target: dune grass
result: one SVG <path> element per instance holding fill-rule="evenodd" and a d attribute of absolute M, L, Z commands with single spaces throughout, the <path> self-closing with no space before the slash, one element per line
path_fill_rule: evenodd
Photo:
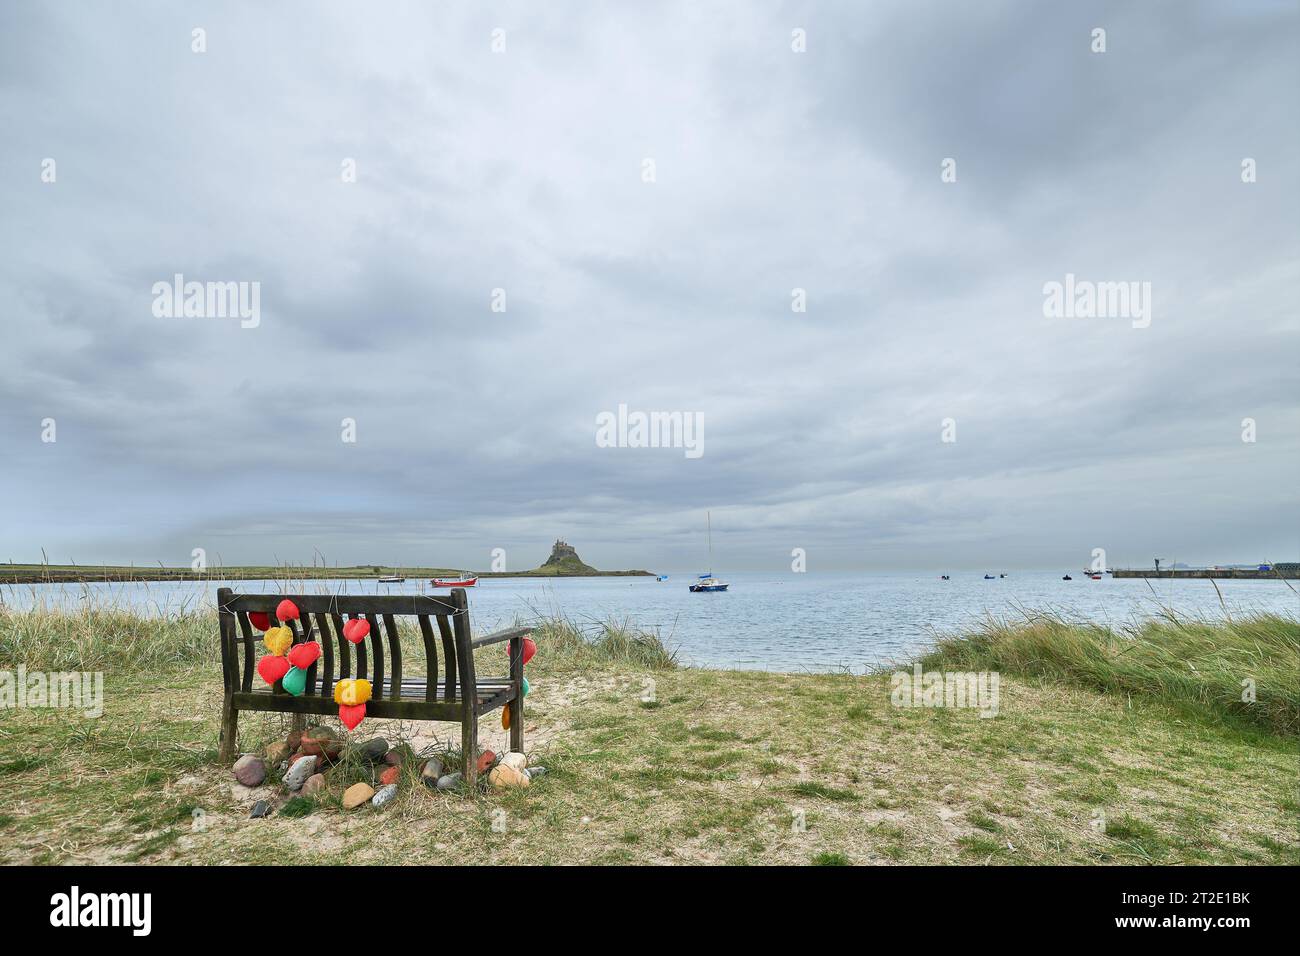
<path fill-rule="evenodd" d="M 26 611 L 0 609 L 0 664 L 58 671 L 144 671 L 220 660 L 216 612 L 183 611 L 157 618 L 143 616 L 131 610 L 109 607 L 87 607 L 71 612 L 41 609 Z"/>
<path fill-rule="evenodd" d="M 220 659 L 217 616 L 213 610 L 187 610 L 148 618 L 126 608 L 88 607 L 73 612 L 47 609 L 20 611 L 0 608 L 0 665 L 63 671 L 149 671 L 179 666 L 215 662 Z M 547 665 L 577 668 L 612 665 L 655 670 L 675 668 L 677 659 L 658 634 L 615 619 L 594 620 L 584 625 L 571 618 L 555 615 L 527 621 L 535 626 L 534 638 Z M 414 625 L 407 621 L 398 622 L 408 660 L 417 666 L 423 663 L 423 643 Z M 479 652 L 485 667 L 503 667 L 506 651 L 503 644 Z"/>
<path fill-rule="evenodd" d="M 924 669 L 992 670 L 1062 681 L 1113 693 L 1140 695 L 1192 709 L 1210 717 L 1243 719 L 1279 734 L 1300 734 L 1300 621 L 1275 615 L 1258 615 L 1236 620 L 1211 622 L 1168 614 L 1120 629 L 1069 621 L 1057 615 L 1033 615 L 1022 621 L 990 620 L 968 633 L 940 639 L 932 652 L 920 658 Z"/>
<path fill-rule="evenodd" d="M 534 636 L 540 648 L 545 648 L 567 664 L 612 664 L 640 670 L 666 670 L 677 667 L 676 653 L 667 647 L 658 633 L 640 628 L 626 620 L 607 619 L 594 621 L 585 627 L 569 617 L 555 616 L 544 619 L 537 624 Z"/>

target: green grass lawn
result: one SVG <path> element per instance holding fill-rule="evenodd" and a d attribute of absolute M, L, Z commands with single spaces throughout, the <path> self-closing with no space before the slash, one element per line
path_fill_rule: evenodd
<path fill-rule="evenodd" d="M 1300 740 L 1275 728 L 1276 708 L 1258 717 L 1215 700 L 1071 678 L 1065 670 L 1039 673 L 1024 659 L 1002 676 L 997 717 L 981 718 L 975 710 L 894 707 L 888 676 L 787 675 L 675 668 L 650 639 L 610 626 L 585 639 L 561 621 L 542 630 L 524 725 L 531 761 L 550 771 L 526 790 L 468 796 L 430 792 L 408 771 L 396 803 L 344 813 L 338 798 L 351 779 L 342 767 L 325 794 L 292 802 L 279 786 L 266 787 L 278 811 L 268 819 L 248 819 L 252 799 L 215 760 L 220 685 L 201 614 L 188 623 L 117 622 L 118 632 L 76 645 L 106 672 L 105 714 L 97 719 L 48 710 L 7 711 L 0 717 L 1 859 L 5 862 L 294 863 L 655 863 L 808 864 L 1300 863 Z M 50 643 L 86 624 L 0 614 L 0 667 L 69 667 L 69 652 Z M 458 725 L 366 722 L 352 736 L 382 735 L 432 753 L 459 739 Z M 287 716 L 243 715 L 240 749 L 250 751 L 287 733 Z M 1290 668 L 1300 625 L 1282 635 L 1276 668 Z M 975 664 L 993 649 L 945 646 L 941 652 Z M 483 745 L 505 750 L 494 713 Z M 152 653 L 138 642 L 151 634 Z"/>

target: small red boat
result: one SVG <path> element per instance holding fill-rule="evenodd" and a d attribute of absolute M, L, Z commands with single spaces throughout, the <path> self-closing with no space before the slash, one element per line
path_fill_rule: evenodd
<path fill-rule="evenodd" d="M 465 576 L 457 579 L 446 579 L 438 578 L 432 579 L 431 583 L 434 587 L 441 588 L 466 587 L 475 587 L 479 578 L 476 576 Z"/>

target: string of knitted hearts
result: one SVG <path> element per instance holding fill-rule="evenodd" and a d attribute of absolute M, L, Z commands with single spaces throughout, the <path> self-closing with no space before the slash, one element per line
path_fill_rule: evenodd
<path fill-rule="evenodd" d="M 278 683 L 283 690 L 295 696 L 301 695 L 306 689 L 306 669 L 320 655 L 320 646 L 313 641 L 294 646 L 292 629 L 282 622 L 300 619 L 300 611 L 292 601 L 285 599 L 276 608 L 276 617 L 282 623 L 271 628 L 268 615 L 263 612 L 249 612 L 250 623 L 264 631 L 263 643 L 269 653 L 258 662 L 257 668 L 260 678 L 273 687 Z"/>
<path fill-rule="evenodd" d="M 535 655 L 537 649 L 536 644 L 531 637 L 524 637 L 522 641 L 522 662 L 525 666 Z M 501 723 L 503 730 L 508 730 L 510 726 L 510 708 L 508 704 L 502 708 Z M 521 696 L 526 697 L 531 689 L 528 681 L 525 676 L 522 680 Z"/>

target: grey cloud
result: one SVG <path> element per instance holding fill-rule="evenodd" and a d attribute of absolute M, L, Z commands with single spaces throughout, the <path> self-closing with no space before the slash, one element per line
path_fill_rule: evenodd
<path fill-rule="evenodd" d="M 540 560 L 557 534 L 602 565 L 678 568 L 695 560 L 703 509 L 712 508 L 718 547 L 732 568 L 787 567 L 790 547 L 805 546 L 817 568 L 1055 565 L 1105 543 L 1114 562 L 1175 549 L 1184 561 L 1296 556 L 1294 471 L 1300 456 L 1296 333 L 1300 25 L 1293 5 L 1262 3 L 1059 8 L 1025 3 L 593 8 L 585 5 L 357 8 L 238 5 L 197 12 L 162 5 L 8 4 L 0 15 L 0 209 L 0 297 L 6 322 L 0 377 L 4 557 L 178 563 L 202 542 L 229 563 L 312 559 L 484 565 L 492 546 Z M 254 331 L 212 319 L 158 320 L 149 313 L 149 287 L 178 271 L 193 279 L 260 280 L 264 320 Z M 1157 305 L 1152 325 L 1043 318 L 1041 287 L 1070 271 L 1085 279 L 1152 281 Z M 618 407 L 704 413 L 706 453 L 595 447 L 595 416 Z M 1091 27 L 1108 29 L 1108 53 L 1087 52 Z M 958 184 L 939 183 L 939 160 L 958 158 Z M 1259 183 L 1239 182 L 1241 157 L 1258 158 Z M 39 442 L 39 421 L 58 418 L 59 443 Z M 190 53 L 189 30 L 207 28 L 209 53 Z M 58 184 L 39 183 L 39 161 L 57 158 Z M 1241 443 L 1239 421 L 1259 420 L 1259 443 Z M 357 419 L 358 445 L 339 442 L 342 418 Z M 942 418 L 958 420 L 958 443 L 939 443 Z M 507 53 L 490 53 L 489 30 L 507 28 Z M 808 53 L 789 52 L 793 27 L 808 29 Z M 359 182 L 339 182 L 344 157 L 357 159 Z M 793 287 L 807 289 L 809 312 L 790 312 Z M 495 287 L 507 289 L 508 312 L 488 311 Z M 643 158 L 656 160 L 658 182 L 640 182 Z"/>

